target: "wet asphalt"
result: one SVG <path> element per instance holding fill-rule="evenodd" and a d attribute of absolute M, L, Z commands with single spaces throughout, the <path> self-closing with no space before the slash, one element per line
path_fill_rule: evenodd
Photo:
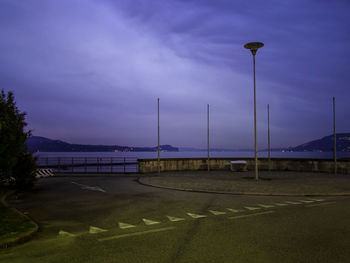
<path fill-rule="evenodd" d="M 11 196 L 8 202 L 23 212 L 27 213 L 40 225 L 40 230 L 31 241 L 11 248 L 0 250 L 0 262 L 167 262 L 329 262 L 350 262 L 350 222 L 349 197 L 284 197 L 232 195 L 186 192 L 145 186 L 137 183 L 137 176 L 100 177 L 53 177 L 39 180 L 31 191 L 21 193 Z"/>

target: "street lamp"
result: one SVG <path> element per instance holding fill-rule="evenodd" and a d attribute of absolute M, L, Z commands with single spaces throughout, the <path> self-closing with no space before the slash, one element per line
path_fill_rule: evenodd
<path fill-rule="evenodd" d="M 255 56 L 258 49 L 264 46 L 264 44 L 260 42 L 251 42 L 244 45 L 244 48 L 251 50 L 253 56 L 253 60 L 254 80 L 254 127 L 255 147 L 255 177 L 258 182 L 258 169 L 257 150 L 257 137 L 256 118 L 256 88 L 255 69 Z"/>
<path fill-rule="evenodd" d="M 160 124 L 159 109 L 159 103 L 160 99 L 158 97 L 157 102 L 157 109 L 158 117 L 158 121 L 157 125 L 158 124 L 157 128 L 158 132 L 158 174 L 160 174 Z"/>
<path fill-rule="evenodd" d="M 333 116 L 334 132 L 334 148 L 333 152 L 334 162 L 334 173 L 336 176 L 337 172 L 337 165 L 336 148 L 336 140 L 337 142 L 336 135 L 336 121 L 335 117 L 336 119 L 335 110 L 336 110 L 335 107 L 335 97 L 333 97 Z"/>

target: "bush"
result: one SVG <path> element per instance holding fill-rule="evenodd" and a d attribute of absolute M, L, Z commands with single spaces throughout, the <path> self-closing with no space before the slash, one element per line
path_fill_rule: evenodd
<path fill-rule="evenodd" d="M 1 90 L 0 99 L 0 184 L 14 186 L 20 188 L 28 187 L 33 184 L 35 177 L 35 160 L 27 148 L 26 143 L 27 138 L 32 135 L 30 131 L 25 131 L 26 124 L 25 119 L 26 113 L 19 111 L 15 102 L 13 93 L 9 91 L 6 95 L 3 89 Z"/>

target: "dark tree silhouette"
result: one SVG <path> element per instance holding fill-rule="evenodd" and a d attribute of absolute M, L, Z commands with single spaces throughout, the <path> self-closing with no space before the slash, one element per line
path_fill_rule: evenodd
<path fill-rule="evenodd" d="M 20 112 L 16 105 L 13 93 L 8 91 L 7 95 L 4 90 L 1 90 L 0 99 L 0 185 L 13 186 L 19 188 L 24 188 L 32 185 L 35 178 L 35 160 L 27 148 L 26 143 L 27 138 L 31 136 L 31 131 L 24 131 L 27 124 L 25 121 L 26 112 Z"/>

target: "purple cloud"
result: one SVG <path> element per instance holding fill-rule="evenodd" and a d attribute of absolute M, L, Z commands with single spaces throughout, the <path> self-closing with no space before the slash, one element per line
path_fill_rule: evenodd
<path fill-rule="evenodd" d="M 299 144 L 332 133 L 332 96 L 337 97 L 337 120 L 340 133 L 349 131 L 347 102 L 350 92 L 346 87 L 350 77 L 347 68 L 350 52 L 346 45 L 349 41 L 350 20 L 348 16 L 350 5 L 347 1 L 330 2 L 326 1 L 261 2 L 231 1 L 145 1 L 78 1 L 33 1 L 8 0 L 0 2 L 0 28 L 2 35 L 0 42 L 0 83 L 2 88 L 14 91 L 20 108 L 28 113 L 28 121 L 35 134 L 77 143 L 136 145 L 152 146 L 156 144 L 156 98 L 161 97 L 161 142 L 178 146 L 206 147 L 206 104 L 211 104 L 212 147 L 253 148 L 253 105 L 252 56 L 243 46 L 248 41 L 262 41 L 266 45 L 257 53 L 257 96 L 259 147 L 266 148 L 267 119 L 266 104 L 270 103 L 272 146 L 279 147 Z"/>

